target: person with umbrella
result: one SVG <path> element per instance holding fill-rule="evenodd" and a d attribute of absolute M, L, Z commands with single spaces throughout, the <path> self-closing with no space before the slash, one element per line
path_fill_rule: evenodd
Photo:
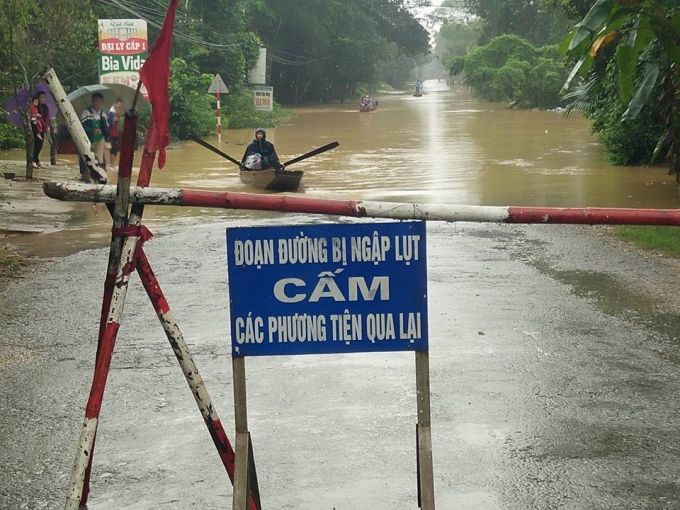
<path fill-rule="evenodd" d="M 36 106 L 37 113 L 36 124 L 34 128 L 34 137 L 33 164 L 34 168 L 48 168 L 41 163 L 39 157 L 43 147 L 45 139 L 50 126 L 49 109 L 48 105 L 46 103 L 46 95 L 44 91 L 39 91 L 36 96 L 38 104 Z M 41 134 L 40 136 L 36 136 L 36 132 Z"/>
<path fill-rule="evenodd" d="M 102 108 L 104 98 L 103 94 L 99 92 L 94 92 L 91 97 L 91 105 L 82 112 L 80 119 L 84 129 L 92 145 L 93 151 L 101 168 L 105 170 L 105 159 L 104 159 L 106 144 L 109 138 L 109 133 L 106 115 L 103 113 Z M 81 157 L 80 160 L 80 166 L 81 180 L 85 182 L 90 182 L 90 177 L 96 182 L 100 182 L 99 175 L 94 175 L 90 176 L 89 169 Z"/>

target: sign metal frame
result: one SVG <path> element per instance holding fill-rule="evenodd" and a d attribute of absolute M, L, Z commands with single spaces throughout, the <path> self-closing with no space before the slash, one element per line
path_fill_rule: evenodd
<path fill-rule="evenodd" d="M 419 510 L 435 510 L 431 421 L 429 353 L 427 339 L 427 301 L 425 239 L 424 222 L 412 222 L 359 224 L 349 225 L 326 225 L 236 228 L 227 230 L 227 255 L 231 308 L 232 356 L 236 438 L 235 453 L 234 487 L 232 506 L 233 510 L 248 510 L 251 491 L 259 506 L 259 491 L 247 416 L 246 356 L 265 356 L 315 354 L 332 354 L 340 352 L 378 352 L 408 350 L 415 352 L 417 418 L 416 429 L 417 498 Z M 324 231 L 330 239 L 342 239 L 334 235 L 349 236 L 351 231 L 362 237 L 368 229 L 376 233 L 378 245 L 387 246 L 381 235 L 387 231 L 391 235 L 418 235 L 421 244 L 418 254 L 419 263 L 402 261 L 399 277 L 401 295 L 396 302 L 402 302 L 409 297 L 409 290 L 422 293 L 425 314 L 422 329 L 425 341 L 417 344 L 410 341 L 399 348 L 371 348 L 377 344 L 361 340 L 365 349 L 337 350 L 294 350 L 290 352 L 275 349 L 271 352 L 242 349 L 235 345 L 236 321 L 244 314 L 257 315 L 258 307 L 270 309 L 272 301 L 261 297 L 260 302 L 240 306 L 238 294 L 243 291 L 243 286 L 249 284 L 250 289 L 256 288 L 262 297 L 269 292 L 265 283 L 274 274 L 285 277 L 294 272 L 307 277 L 310 273 L 299 266 L 287 267 L 285 271 L 270 259 L 258 259 L 254 256 L 246 263 L 246 257 L 236 256 L 239 240 L 287 239 L 294 231 L 300 235 L 299 239 L 313 239 L 315 233 Z M 361 260 L 362 269 L 371 268 L 370 262 L 378 267 L 384 262 L 389 270 L 394 271 L 383 252 L 376 261 Z M 371 283 L 364 282 L 364 289 L 371 288 L 374 299 L 380 291 L 374 279 Z M 409 279 L 420 279 L 424 280 L 424 288 L 409 284 Z M 316 262 L 311 264 L 314 274 L 320 265 L 329 264 Z M 238 278 L 239 269 L 245 272 L 247 278 Z M 356 343 L 340 341 L 333 347 Z M 346 265 L 349 273 L 353 274 L 350 260 Z M 292 306 L 310 306 L 293 301 Z M 251 244 L 252 254 L 256 254 L 255 244 Z M 385 309 L 389 310 L 393 303 L 387 303 Z M 250 312 L 246 311 L 251 304 L 255 307 Z M 377 303 L 371 300 L 370 306 L 376 307 Z M 294 286 L 302 286 L 301 279 Z M 395 237 L 395 242 L 406 239 Z M 284 294 L 289 299 L 298 297 Z M 234 231 L 239 233 L 235 236 L 229 236 Z M 282 253 L 277 253 L 278 262 Z M 294 344 L 284 342 L 287 347 Z M 261 344 L 267 345 L 263 338 Z M 391 255 L 396 257 L 396 250 Z M 244 266 L 254 266 L 249 269 Z"/>

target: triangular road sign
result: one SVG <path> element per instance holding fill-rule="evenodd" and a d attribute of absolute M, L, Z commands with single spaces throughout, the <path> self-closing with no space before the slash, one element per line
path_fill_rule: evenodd
<path fill-rule="evenodd" d="M 227 87 L 219 74 L 216 74 L 208 90 L 208 93 L 230 93 Z"/>

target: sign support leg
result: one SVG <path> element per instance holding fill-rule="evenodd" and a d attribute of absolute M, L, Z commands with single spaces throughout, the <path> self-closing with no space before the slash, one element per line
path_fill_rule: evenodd
<path fill-rule="evenodd" d="M 252 439 L 248 431 L 248 478 L 249 480 L 248 485 L 255 503 L 257 510 L 261 510 L 261 500 L 259 492 L 259 488 L 252 444 Z"/>
<path fill-rule="evenodd" d="M 236 442 L 235 473 L 233 487 L 233 510 L 248 510 L 249 480 L 248 472 L 249 470 L 249 437 L 247 419 L 247 400 L 245 366 L 245 358 L 242 357 L 238 358 L 232 358 L 235 414 Z"/>
<path fill-rule="evenodd" d="M 418 443 L 417 452 L 419 497 L 419 503 L 421 510 L 435 510 L 434 485 L 433 458 L 432 453 L 431 426 L 430 391 L 429 362 L 429 353 L 424 351 L 417 351 L 415 355 L 416 361 L 417 416 L 417 439 Z"/>

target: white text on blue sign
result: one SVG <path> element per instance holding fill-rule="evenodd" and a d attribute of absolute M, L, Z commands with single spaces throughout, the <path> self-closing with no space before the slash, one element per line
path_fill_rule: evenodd
<path fill-rule="evenodd" d="M 229 229 L 227 234 L 228 264 L 231 304 L 232 355 L 237 356 L 311 354 L 411 350 L 427 350 L 427 307 L 425 229 L 422 222 L 244 228 Z"/>

